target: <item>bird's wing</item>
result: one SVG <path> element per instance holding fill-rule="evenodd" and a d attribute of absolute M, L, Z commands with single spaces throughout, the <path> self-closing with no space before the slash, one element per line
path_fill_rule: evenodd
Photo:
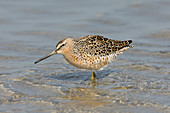
<path fill-rule="evenodd" d="M 122 52 L 131 47 L 129 44 L 132 43 L 132 40 L 122 41 L 110 40 L 112 39 L 104 38 L 103 36 L 95 35 L 86 35 L 88 36 L 81 37 L 75 40 L 76 41 L 76 45 L 78 50 L 77 51 L 89 54 L 89 55 L 94 56 L 98 55 L 102 56 L 106 56 L 114 53 L 119 51 Z"/>

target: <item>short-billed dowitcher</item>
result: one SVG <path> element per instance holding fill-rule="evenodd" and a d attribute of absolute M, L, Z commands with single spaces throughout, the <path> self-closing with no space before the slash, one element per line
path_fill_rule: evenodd
<path fill-rule="evenodd" d="M 93 70 L 97 70 L 101 69 L 106 66 L 113 61 L 114 61 L 117 56 L 124 51 L 133 47 L 128 44 L 132 43 L 132 40 L 122 41 L 110 40 L 112 39 L 104 38 L 103 36 L 95 35 L 88 35 L 76 39 L 68 38 L 62 40 L 56 45 L 56 49 L 52 52 L 46 56 L 36 61 L 35 64 L 55 54 L 62 54 L 67 61 L 74 66 L 83 69 L 87 69 L 92 70 L 91 80 L 95 80 L 96 79 L 96 75 Z"/>

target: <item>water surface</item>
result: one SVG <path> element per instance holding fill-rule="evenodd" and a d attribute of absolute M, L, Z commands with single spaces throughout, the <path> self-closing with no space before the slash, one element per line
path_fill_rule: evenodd
<path fill-rule="evenodd" d="M 133 113 L 138 112 L 170 112 L 170 91 L 169 87 L 170 73 L 170 11 L 170 0 L 143 0 L 139 1 L 133 0 L 126 1 L 114 0 L 89 0 L 83 1 L 75 0 L 71 1 L 47 0 L 31 0 L 27 1 L 19 0 L 5 0 L 0 2 L 0 54 L 0 112 L 11 112 L 15 113 L 32 112 L 50 113 L 53 112 L 82 112 L 86 113 L 91 112 L 99 113 L 106 112 L 129 112 Z M 118 40 L 122 40 L 133 39 L 134 48 L 129 50 L 118 56 L 117 60 L 102 70 L 96 72 L 98 79 L 95 83 L 89 81 L 91 71 L 77 69 L 66 62 L 62 55 L 56 55 L 36 65 L 34 63 L 36 60 L 52 51 L 55 47 L 58 41 L 66 37 L 77 37 L 96 34 Z"/>

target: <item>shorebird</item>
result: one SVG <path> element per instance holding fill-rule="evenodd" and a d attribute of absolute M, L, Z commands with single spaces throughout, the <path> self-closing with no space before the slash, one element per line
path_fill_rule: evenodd
<path fill-rule="evenodd" d="M 132 43 L 132 40 L 120 41 L 118 41 L 106 38 L 102 36 L 96 35 L 88 35 L 76 39 L 68 38 L 66 38 L 58 42 L 54 51 L 53 51 L 45 57 L 41 58 L 35 62 L 35 64 L 55 54 L 62 54 L 67 61 L 74 66 L 83 69 L 88 69 L 92 71 L 91 77 L 90 80 L 94 80 L 96 79 L 96 75 L 94 72 L 94 70 L 99 70 L 105 67 L 109 64 L 114 61 L 117 56 L 124 51 L 128 49 L 134 47 L 129 44 Z"/>

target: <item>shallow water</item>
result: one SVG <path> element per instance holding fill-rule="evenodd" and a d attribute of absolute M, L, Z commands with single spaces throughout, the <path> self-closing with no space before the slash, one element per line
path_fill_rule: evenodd
<path fill-rule="evenodd" d="M 139 1 L 133 0 L 126 1 L 114 0 L 90 0 L 82 1 L 76 0 L 72 1 L 46 0 L 37 1 L 33 0 L 26 1 L 20 0 L 5 0 L 0 2 L 0 54 L 0 112 L 11 112 L 15 113 L 32 112 L 62 112 L 85 112 L 109 112 L 135 112 L 170 112 L 170 52 L 170 0 L 143 0 Z M 90 34 L 97 34 L 117 40 L 122 40 L 133 39 L 134 48 L 129 50 L 118 56 L 117 60 L 102 70 L 96 72 L 98 80 L 95 82 L 89 82 L 91 71 L 77 69 L 66 62 L 62 55 L 56 55 L 34 66 L 35 61 L 53 50 L 58 41 L 66 37 L 78 37 Z"/>

